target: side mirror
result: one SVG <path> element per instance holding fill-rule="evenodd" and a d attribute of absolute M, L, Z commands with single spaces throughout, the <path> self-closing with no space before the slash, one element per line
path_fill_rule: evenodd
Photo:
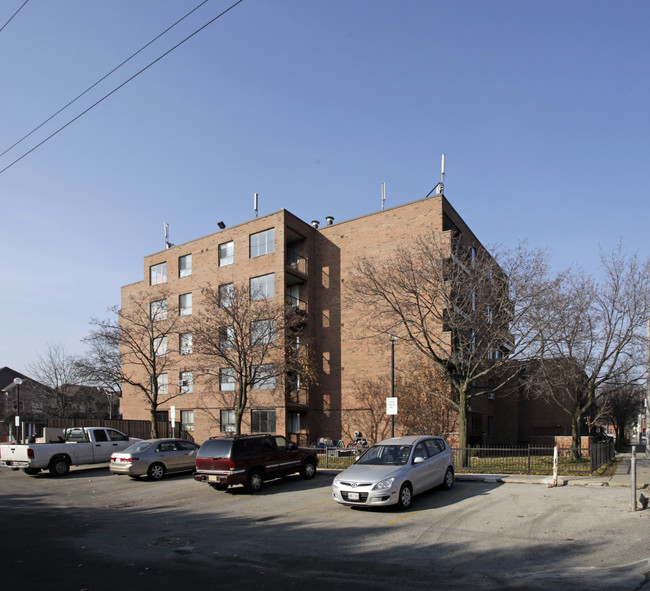
<path fill-rule="evenodd" d="M 415 464 L 423 463 L 425 461 L 423 457 L 419 456 L 417 456 L 413 461 L 414 465 Z"/>

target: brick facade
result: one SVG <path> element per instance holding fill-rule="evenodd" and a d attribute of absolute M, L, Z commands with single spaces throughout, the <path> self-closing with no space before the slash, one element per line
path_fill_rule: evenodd
<path fill-rule="evenodd" d="M 143 292 L 154 302 L 165 292 L 172 303 L 182 294 L 192 293 L 192 315 L 201 313 L 201 287 L 230 283 L 247 284 L 250 278 L 275 273 L 275 296 L 280 301 L 297 296 L 307 312 L 306 334 L 317 368 L 317 383 L 309 388 L 308 396 L 298 404 L 289 405 L 282 391 L 253 390 L 244 418 L 243 431 L 250 431 L 250 411 L 254 409 L 275 410 L 276 431 L 304 444 L 311 444 L 321 437 L 336 440 L 349 438 L 361 413 L 354 386 L 355 380 L 366 378 L 373 379 L 390 376 L 390 344 L 358 339 L 367 310 L 358 308 L 349 296 L 347 285 L 359 257 L 371 255 L 380 259 L 413 242 L 413 238 L 431 233 L 446 235 L 450 229 L 461 233 L 466 242 L 482 249 L 478 240 L 444 197 L 435 196 L 340 223 L 330 219 L 316 227 L 283 210 L 172 248 L 144 257 L 143 281 L 122 287 L 122 307 L 128 306 L 129 296 Z M 493 399 L 481 397 L 472 403 L 472 435 L 475 443 L 513 443 L 521 438 L 518 432 L 519 398 L 515 390 L 497 393 Z M 216 387 L 196 378 L 193 393 L 177 397 L 158 410 L 164 411 L 173 403 L 178 421 L 182 411 L 193 411 L 193 437 L 198 442 L 220 433 L 219 411 L 227 409 L 217 391 L 206 397 Z M 124 383 L 121 411 L 126 419 L 148 419 L 149 412 L 145 399 L 133 388 Z M 275 251 L 252 259 L 249 253 L 249 235 L 275 228 Z M 169 389 L 175 388 L 180 372 L 194 370 L 192 355 L 179 355 L 178 347 L 169 343 L 170 366 Z M 219 244 L 234 241 L 234 264 L 219 267 Z M 166 282 L 150 286 L 150 267 L 164 262 L 167 270 Z M 179 278 L 179 257 L 192 254 L 192 275 Z M 289 413 L 300 413 L 300 433 L 293 433 L 289 427 Z M 187 318 L 179 318 L 177 330 L 182 331 Z M 396 358 L 406 354 L 396 343 Z M 214 401 L 209 407 L 205 405 L 206 398 Z"/>

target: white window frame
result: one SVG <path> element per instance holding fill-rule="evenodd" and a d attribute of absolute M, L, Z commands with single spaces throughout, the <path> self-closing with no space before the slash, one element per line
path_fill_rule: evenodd
<path fill-rule="evenodd" d="M 179 295 L 179 315 L 183 316 L 192 315 L 192 292 Z"/>
<path fill-rule="evenodd" d="M 183 371 L 179 373 L 179 391 L 184 394 L 193 392 L 193 372 L 189 371 Z"/>
<path fill-rule="evenodd" d="M 220 390 L 223 391 L 234 391 L 236 388 L 236 379 L 235 372 L 234 368 L 222 368 L 219 370 Z"/>
<path fill-rule="evenodd" d="M 270 273 L 268 274 L 250 278 L 250 297 L 251 301 L 259 301 L 271 298 L 275 296 L 275 273 Z"/>
<path fill-rule="evenodd" d="M 251 409 L 251 433 L 274 433 L 276 425 L 276 413 L 275 409 Z"/>
<path fill-rule="evenodd" d="M 168 385 L 169 387 L 168 380 L 168 374 L 164 373 L 157 376 L 158 390 L 158 394 L 162 394 L 167 395 L 169 392 Z"/>
<path fill-rule="evenodd" d="M 274 252 L 275 238 L 275 228 L 271 228 L 266 230 L 249 235 L 249 248 L 250 258 L 254 258 Z"/>
<path fill-rule="evenodd" d="M 189 254 L 179 257 L 178 263 L 179 275 L 180 278 L 186 277 L 192 275 L 192 254 Z"/>
<path fill-rule="evenodd" d="M 263 364 L 256 366 L 254 366 L 253 371 L 255 378 L 252 388 L 255 389 L 271 390 L 276 388 L 276 373 L 274 364 Z"/>
<path fill-rule="evenodd" d="M 220 332 L 220 344 L 221 348 L 226 349 L 233 349 L 235 342 L 235 331 L 233 325 L 222 326 Z"/>
<path fill-rule="evenodd" d="M 168 351 L 168 339 L 166 335 L 162 337 L 158 337 L 154 338 L 153 343 L 153 352 L 156 357 L 163 357 L 167 355 Z"/>
<path fill-rule="evenodd" d="M 229 241 L 218 245 L 219 263 L 219 267 L 231 265 L 234 263 L 234 241 Z"/>
<path fill-rule="evenodd" d="M 156 285 L 161 284 L 167 282 L 167 262 L 163 262 L 150 266 L 150 285 Z"/>
<path fill-rule="evenodd" d="M 191 332 L 181 333 L 179 336 L 179 351 L 180 355 L 187 355 L 193 353 L 193 336 Z"/>
<path fill-rule="evenodd" d="M 234 283 L 230 283 L 226 284 L 219 285 L 219 306 L 222 308 L 231 307 L 234 302 Z"/>
<path fill-rule="evenodd" d="M 150 302 L 150 308 L 151 320 L 155 321 L 167 320 L 167 300 L 165 299 Z"/>
<path fill-rule="evenodd" d="M 275 343 L 275 319 L 263 319 L 265 320 L 252 321 L 250 324 L 251 345 L 255 346 L 259 345 Z"/>
<path fill-rule="evenodd" d="M 194 431 L 194 410 L 180 410 L 181 426 L 181 430 L 190 432 Z"/>
<path fill-rule="evenodd" d="M 235 410 L 231 409 L 222 409 L 220 412 L 220 428 L 221 432 L 229 433 L 233 433 L 235 430 Z"/>

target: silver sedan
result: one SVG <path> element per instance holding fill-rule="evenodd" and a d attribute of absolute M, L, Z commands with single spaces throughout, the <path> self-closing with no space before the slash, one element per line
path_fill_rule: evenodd
<path fill-rule="evenodd" d="M 405 509 L 411 505 L 413 496 L 436 486 L 451 489 L 454 483 L 454 471 L 453 452 L 443 438 L 431 436 L 408 436 L 386 439 L 374 445 L 352 465 L 336 476 L 332 486 L 332 497 L 340 504 L 360 506 L 377 506 L 398 504 L 400 508 Z"/>
<path fill-rule="evenodd" d="M 167 439 L 153 439 L 140 441 L 120 452 L 112 454 L 109 468 L 112 473 L 119 474 L 125 474 L 133 478 L 146 475 L 153 480 L 158 480 L 164 477 L 166 473 L 188 471 L 194 471 L 196 454 L 200 446 L 194 443 L 181 439 L 165 438 Z"/>

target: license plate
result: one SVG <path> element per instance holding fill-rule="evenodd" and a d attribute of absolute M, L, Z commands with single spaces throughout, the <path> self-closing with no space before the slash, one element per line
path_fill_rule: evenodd
<path fill-rule="evenodd" d="M 348 500 L 351 500 L 355 501 L 359 500 L 359 493 L 357 492 L 349 492 L 348 495 Z"/>
<path fill-rule="evenodd" d="M 213 475 L 208 475 L 208 481 L 211 482 L 218 482 L 218 480 L 217 476 Z"/>

